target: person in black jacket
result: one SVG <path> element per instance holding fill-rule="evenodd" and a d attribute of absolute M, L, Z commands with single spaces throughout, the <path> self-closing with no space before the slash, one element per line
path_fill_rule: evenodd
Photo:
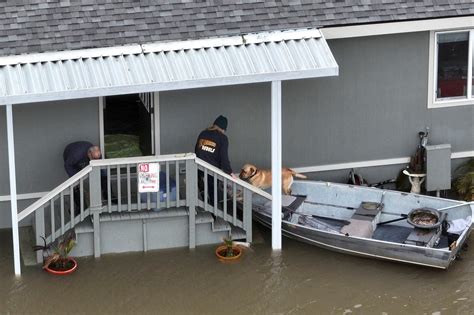
<path fill-rule="evenodd" d="M 101 153 L 100 148 L 87 141 L 77 141 L 67 145 L 63 153 L 64 166 L 67 174 L 70 178 L 88 165 L 90 160 L 99 159 L 101 158 Z"/>
<path fill-rule="evenodd" d="M 63 152 L 64 168 L 69 177 L 73 176 L 83 169 L 88 166 L 90 161 L 101 158 L 101 152 L 99 147 L 87 141 L 77 141 L 67 145 Z M 73 190 L 73 194 L 75 215 L 78 215 L 80 211 L 80 193 L 79 186 L 75 186 Z M 107 198 L 106 186 L 107 182 L 106 174 L 101 171 L 101 187 L 103 199 Z M 87 203 L 87 197 L 85 202 Z"/>
<path fill-rule="evenodd" d="M 228 139 L 225 133 L 228 123 L 227 118 L 221 115 L 214 121 L 212 126 L 206 129 L 200 133 L 196 142 L 195 149 L 196 156 L 201 159 L 220 169 L 226 173 L 234 177 L 228 155 Z M 208 175 L 208 188 L 209 200 L 212 205 L 214 202 L 214 193 L 213 176 Z M 198 175 L 199 179 L 199 185 L 200 191 L 204 191 L 204 183 L 203 181 L 204 173 L 200 170 Z M 219 201 L 220 199 L 221 192 L 219 192 Z"/>

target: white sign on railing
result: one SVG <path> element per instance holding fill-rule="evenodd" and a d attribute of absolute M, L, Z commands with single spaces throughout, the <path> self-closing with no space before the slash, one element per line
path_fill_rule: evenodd
<path fill-rule="evenodd" d="M 138 171 L 138 190 L 140 193 L 145 192 L 159 192 L 159 163 L 140 163 L 138 166 L 139 170 Z"/>

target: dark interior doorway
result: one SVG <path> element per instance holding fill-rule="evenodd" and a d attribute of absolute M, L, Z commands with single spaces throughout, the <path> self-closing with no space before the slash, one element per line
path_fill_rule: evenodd
<path fill-rule="evenodd" d="M 152 137 L 151 139 L 152 126 L 151 111 L 147 110 L 140 98 L 138 94 L 129 94 L 131 95 L 110 96 L 105 98 L 104 115 L 104 130 L 105 152 L 106 158 L 113 158 L 137 156 L 152 155 Z"/>

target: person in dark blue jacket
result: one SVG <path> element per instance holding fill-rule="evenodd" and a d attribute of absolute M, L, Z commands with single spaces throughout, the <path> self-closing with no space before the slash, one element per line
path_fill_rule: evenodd
<path fill-rule="evenodd" d="M 227 118 L 221 115 L 214 121 L 213 125 L 201 132 L 198 137 L 195 147 L 195 153 L 197 157 L 220 169 L 226 173 L 234 177 L 228 155 L 228 139 L 225 133 L 228 123 Z M 214 202 L 214 190 L 213 177 L 208 174 L 208 193 L 209 201 L 212 205 Z M 204 191 L 204 173 L 200 170 L 198 174 L 199 180 L 200 191 Z M 219 190 L 219 200 L 221 193 Z"/>
<path fill-rule="evenodd" d="M 78 141 L 67 145 L 63 153 L 64 165 L 67 174 L 70 178 L 77 173 L 88 165 L 89 165 L 90 160 L 99 159 L 101 158 L 101 152 L 99 147 L 89 142 L 85 141 Z"/>
<path fill-rule="evenodd" d="M 65 170 L 69 177 L 72 177 L 88 165 L 89 165 L 90 160 L 99 159 L 101 158 L 101 152 L 99 147 L 89 142 L 85 141 L 78 141 L 68 144 L 63 152 L 64 166 Z M 75 215 L 78 215 L 80 211 L 80 193 L 79 188 L 77 185 L 74 189 L 73 194 Z M 103 199 L 107 199 L 106 189 L 105 191 L 107 176 L 101 172 L 101 177 L 102 195 Z"/>

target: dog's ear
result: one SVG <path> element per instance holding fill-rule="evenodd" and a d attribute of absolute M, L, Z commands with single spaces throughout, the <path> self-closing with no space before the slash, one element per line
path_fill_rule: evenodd
<path fill-rule="evenodd" d="M 256 172 L 256 167 L 254 166 L 250 166 L 249 169 L 250 173 L 253 174 Z"/>

